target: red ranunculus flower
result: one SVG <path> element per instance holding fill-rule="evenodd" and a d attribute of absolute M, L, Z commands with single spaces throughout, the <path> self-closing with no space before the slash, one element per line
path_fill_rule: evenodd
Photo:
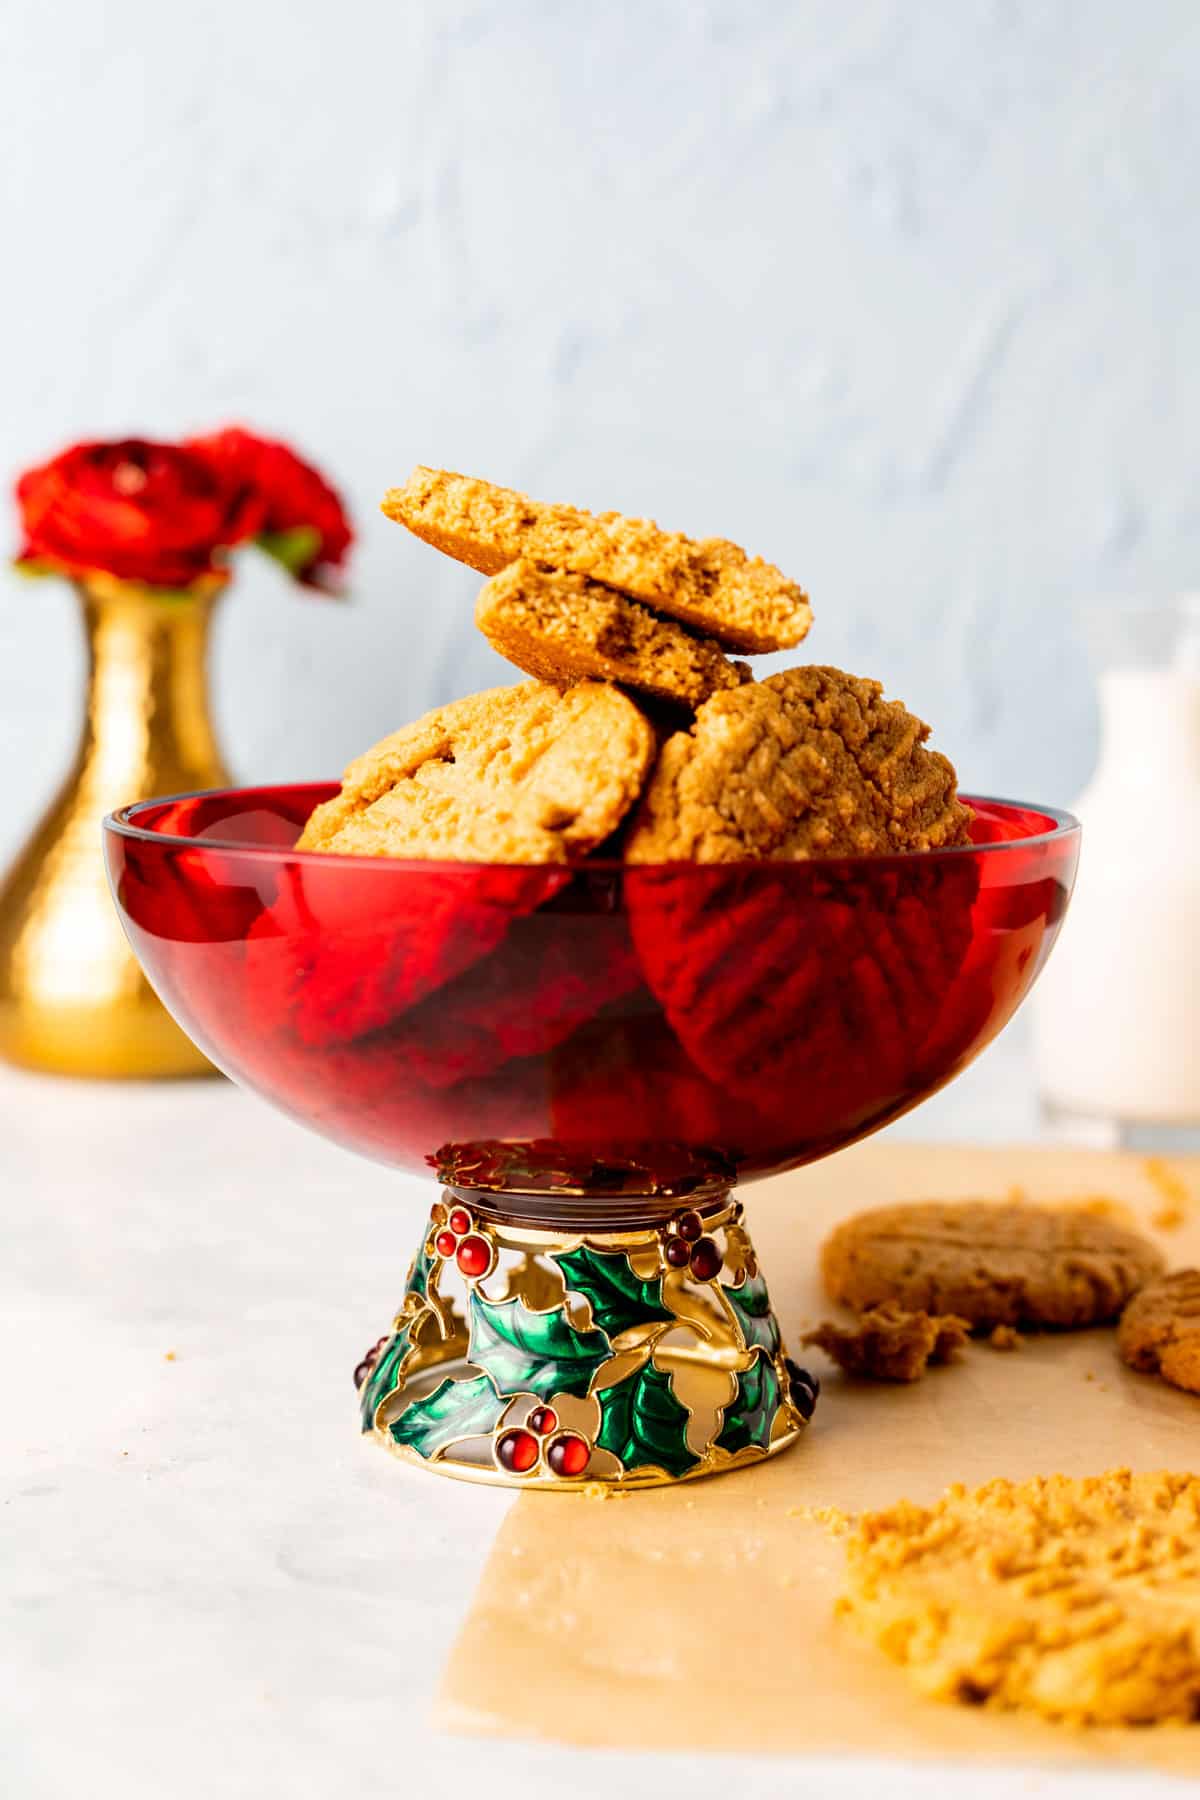
<path fill-rule="evenodd" d="M 229 573 L 220 552 L 255 535 L 263 527 L 264 503 L 251 481 L 184 447 L 132 439 L 113 443 L 80 443 L 20 477 L 16 491 L 26 537 L 17 561 L 31 570 L 85 576 L 102 571 L 124 580 L 165 588 L 186 588 L 202 578 L 224 581 Z"/>
<path fill-rule="evenodd" d="M 261 496 L 265 510 L 257 536 L 258 545 L 278 559 L 300 583 L 332 593 L 338 590 L 341 567 L 352 541 L 352 531 L 342 500 L 315 467 L 300 458 L 284 444 L 256 436 L 240 427 L 232 426 L 215 433 L 188 441 L 188 448 L 209 458 L 229 479 L 250 485 Z"/>

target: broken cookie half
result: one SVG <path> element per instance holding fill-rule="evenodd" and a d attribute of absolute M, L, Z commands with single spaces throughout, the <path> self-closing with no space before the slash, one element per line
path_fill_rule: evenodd
<path fill-rule="evenodd" d="M 596 678 L 620 683 L 659 698 L 695 709 L 716 692 L 734 689 L 750 678 L 746 664 L 731 662 L 716 644 L 592 579 L 518 560 L 488 582 L 481 591 L 476 608 L 476 625 L 499 653 L 527 673 L 562 684 Z"/>
<path fill-rule="evenodd" d="M 485 574 L 494 574 L 521 559 L 596 581 L 697 630 L 727 648 L 754 653 L 792 648 L 805 637 L 811 621 L 811 609 L 803 590 L 772 565 L 719 538 L 696 540 L 660 528 L 655 522 L 611 512 L 597 515 L 572 506 L 539 502 L 522 493 L 458 473 L 418 466 L 405 485 L 387 492 L 381 509 L 428 543 Z"/>

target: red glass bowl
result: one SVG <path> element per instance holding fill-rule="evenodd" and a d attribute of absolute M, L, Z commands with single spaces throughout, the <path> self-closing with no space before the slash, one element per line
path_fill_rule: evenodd
<path fill-rule="evenodd" d="M 822 1156 L 900 1116 L 953 1077 L 997 1034 L 1029 991 L 1055 940 L 1073 888 L 1080 832 L 1074 819 L 1048 809 L 977 798 L 973 845 L 929 854 L 796 862 L 634 867 L 599 860 L 571 868 L 409 862 L 297 852 L 291 847 L 310 811 L 335 790 L 329 783 L 218 792 L 131 805 L 104 823 L 111 886 L 132 945 L 165 1004 L 216 1065 L 302 1122 L 361 1152 L 410 1169 L 435 1168 L 446 1182 L 531 1196 L 526 1215 L 561 1213 L 569 1195 L 661 1197 L 664 1216 L 677 1198 L 776 1172 Z"/>

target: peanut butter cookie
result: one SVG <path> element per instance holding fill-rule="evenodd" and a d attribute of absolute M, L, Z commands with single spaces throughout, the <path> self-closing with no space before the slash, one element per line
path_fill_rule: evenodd
<path fill-rule="evenodd" d="M 828 1321 L 800 1337 L 802 1346 L 820 1348 L 848 1375 L 906 1383 L 920 1379 L 929 1364 L 949 1363 L 969 1339 L 970 1322 L 953 1314 L 930 1314 L 924 1311 L 908 1311 L 890 1302 L 861 1314 L 852 1326 Z"/>
<path fill-rule="evenodd" d="M 494 574 L 520 558 L 596 580 L 700 630 L 730 648 L 754 653 L 790 648 L 804 639 L 812 612 L 803 591 L 771 565 L 722 539 L 695 540 L 661 529 L 653 522 L 610 513 L 595 515 L 570 506 L 539 503 L 518 492 L 455 473 L 419 466 L 404 487 L 388 491 L 382 510 L 425 541 L 485 574 Z"/>
<path fill-rule="evenodd" d="M 617 827 L 639 792 L 654 752 L 654 730 L 633 702 L 615 687 L 586 681 L 566 691 L 536 681 L 481 693 L 440 708 L 380 742 L 347 768 L 340 794 L 315 810 L 298 843 L 300 849 L 359 855 L 523 863 L 563 862 L 593 848 Z"/>
<path fill-rule="evenodd" d="M 1059 1475 L 1016 1483 L 1000 1478 L 972 1492 L 955 1485 L 931 1508 L 906 1502 L 862 1517 L 847 1543 L 848 1589 L 838 1611 L 897 1664 L 923 1694 L 933 1699 L 1032 1712 L 1078 1726 L 1190 1723 L 1200 1719 L 1200 1479 L 1186 1474 L 1116 1472 L 1077 1480 Z"/>
<path fill-rule="evenodd" d="M 632 825 L 626 854 L 630 862 L 737 861 L 753 858 L 798 859 L 826 855 L 859 855 L 935 848 L 967 842 L 971 814 L 956 798 L 956 773 L 946 757 L 923 747 L 930 728 L 899 703 L 883 701 L 881 684 L 826 667 L 806 665 L 706 701 L 690 731 L 675 734 L 666 742 Z"/>
<path fill-rule="evenodd" d="M 750 676 L 745 664 L 730 662 L 716 645 L 583 575 L 562 573 L 518 560 L 485 584 L 477 603 L 475 623 L 501 655 L 531 675 L 562 684 L 592 677 L 627 684 L 660 698 L 695 707 L 720 689 L 737 687 Z"/>
<path fill-rule="evenodd" d="M 986 1330 L 997 1325 L 1083 1327 L 1115 1320 L 1134 1293 L 1162 1271 L 1162 1258 L 1154 1246 L 1136 1233 L 1082 1210 L 971 1200 L 956 1202 L 901 1203 L 858 1214 L 837 1227 L 822 1248 L 823 1285 L 832 1299 L 862 1311 L 891 1302 L 908 1309 L 955 1314 Z"/>
<path fill-rule="evenodd" d="M 1170 1384 L 1200 1394 L 1200 1270 L 1186 1269 L 1162 1277 L 1143 1288 L 1123 1311 L 1118 1330 L 1118 1347 L 1123 1360 L 1136 1371 L 1159 1374 Z"/>

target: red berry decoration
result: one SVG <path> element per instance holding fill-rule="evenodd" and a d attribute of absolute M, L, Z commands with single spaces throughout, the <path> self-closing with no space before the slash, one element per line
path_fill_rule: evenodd
<path fill-rule="evenodd" d="M 819 1377 L 802 1368 L 792 1358 L 786 1358 L 785 1366 L 789 1379 L 789 1397 L 792 1404 L 806 1421 L 811 1420 L 814 1413 L 821 1388 Z"/>
<path fill-rule="evenodd" d="M 458 1207 L 450 1210 L 448 1222 L 451 1231 L 460 1237 L 471 1231 L 472 1221 L 470 1214 L 464 1208 Z"/>
<path fill-rule="evenodd" d="M 527 1424 L 528 1428 L 540 1437 L 546 1437 L 557 1429 L 558 1419 L 556 1412 L 551 1408 L 543 1406 L 538 1406 L 528 1415 Z"/>
<path fill-rule="evenodd" d="M 378 1360 L 381 1351 L 389 1339 L 387 1334 L 378 1340 L 373 1347 L 369 1349 L 354 1371 L 354 1382 L 356 1388 L 360 1388 L 373 1370 Z"/>
<path fill-rule="evenodd" d="M 440 1257 L 447 1258 L 453 1256 L 457 1248 L 457 1240 L 453 1233 L 447 1230 L 442 1230 L 437 1233 L 434 1241 L 436 1250 Z"/>
<path fill-rule="evenodd" d="M 692 1247 L 690 1260 L 691 1272 L 696 1279 L 702 1281 L 709 1281 L 715 1278 L 723 1264 L 723 1254 L 712 1237 L 700 1237 Z"/>
<path fill-rule="evenodd" d="M 676 1221 L 676 1228 L 680 1237 L 689 1243 L 693 1243 L 701 1237 L 703 1230 L 703 1223 L 699 1214 L 694 1211 L 688 1211 L 681 1214 Z"/>
<path fill-rule="evenodd" d="M 497 1464 L 508 1473 L 526 1474 L 536 1465 L 539 1455 L 539 1442 L 529 1431 L 518 1428 L 504 1432 L 496 1441 L 494 1453 Z"/>
<path fill-rule="evenodd" d="M 664 1257 L 669 1267 L 679 1269 L 687 1266 L 691 1257 L 691 1250 L 688 1244 L 680 1237 L 669 1237 L 666 1242 L 664 1248 Z"/>
<path fill-rule="evenodd" d="M 547 1451 L 547 1464 L 554 1475 L 565 1478 L 578 1477 L 584 1473 L 590 1459 L 590 1447 L 585 1439 L 573 1433 L 563 1433 L 551 1443 Z"/>
<path fill-rule="evenodd" d="M 476 1278 L 486 1275 L 491 1268 L 493 1259 L 491 1246 L 486 1239 L 478 1235 L 471 1235 L 464 1238 L 458 1246 L 457 1253 L 457 1265 L 465 1277 Z"/>

